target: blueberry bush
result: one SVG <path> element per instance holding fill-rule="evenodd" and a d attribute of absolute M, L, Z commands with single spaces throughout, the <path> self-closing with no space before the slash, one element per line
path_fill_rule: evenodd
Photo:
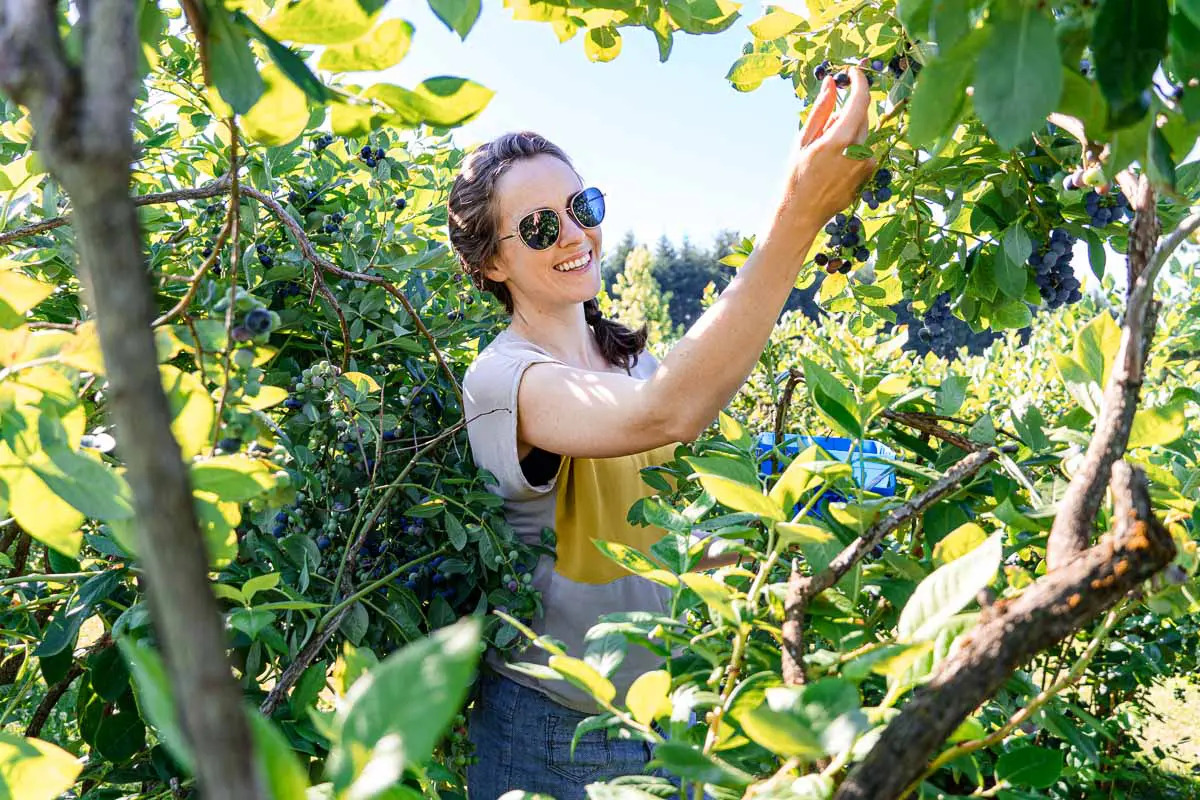
<path fill-rule="evenodd" d="M 713 430 L 643 477 L 658 493 L 628 512 L 664 534 L 649 554 L 600 541 L 606 556 L 673 591 L 673 614 L 598 619 L 587 653 L 564 653 L 530 629 L 541 609 L 529 577 L 554 540 L 517 541 L 468 450 L 459 381 L 475 353 L 505 324 L 500 309 L 468 287 L 445 243 L 445 191 L 463 157 L 452 129 L 484 113 L 493 92 L 469 76 L 434 76 L 411 88 L 374 80 L 404 57 L 415 31 L 372 0 L 67 4 L 35 10 L 25 0 L 0 0 L 0 519 L 0 589 L 4 590 L 0 775 L 14 798 L 460 797 L 471 752 L 462 712 L 482 649 L 557 655 L 534 675 L 581 684 L 602 708 L 577 733 L 646 738 L 667 778 L 632 776 L 588 789 L 594 798 L 681 797 L 690 785 L 714 797 L 1102 796 L 1129 789 L 1141 771 L 1131 735 L 1146 686 L 1196 669 L 1199 318 L 1193 248 L 1200 170 L 1186 160 L 1200 129 L 1200 11 L 1189 1 L 827 0 L 791 10 L 770 6 L 746 27 L 728 0 L 547 0 L 507 4 L 515 20 L 548 25 L 596 62 L 619 57 L 622 36 L 645 27 L 667 61 L 675 35 L 743 36 L 726 79 L 741 92 L 780 76 L 804 103 L 822 78 L 861 64 L 872 83 L 872 135 L 846 155 L 880 162 L 857 202 L 829 223 L 797 285 L 816 289 L 819 312 L 784 317 L 751 380 Z M 648 647 L 664 661 L 619 698 L 607 676 L 629 647 Z M 439 19 L 466 39 L 481 9 L 478 1 L 429 0 Z M 737 553 L 737 565 L 706 573 L 694 569 L 704 547 Z M 758 433 L 839 436 L 775 448 Z M 864 479 L 867 462 L 896 476 L 886 491 Z M 723 262 L 737 268 L 755 246 L 745 238 Z M 1087 294 L 1077 275 L 1083 259 L 1101 287 Z"/>

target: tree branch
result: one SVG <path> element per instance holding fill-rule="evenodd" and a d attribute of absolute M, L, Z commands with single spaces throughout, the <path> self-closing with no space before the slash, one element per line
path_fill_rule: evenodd
<path fill-rule="evenodd" d="M 460 388 L 456 377 L 446 361 L 435 339 L 423 322 L 407 297 L 389 281 L 382 277 L 341 269 L 320 255 L 313 247 L 307 235 L 301 227 L 283 208 L 277 201 L 259 190 L 246 186 L 241 190 L 267 207 L 289 230 L 299 245 L 304 256 L 315 268 L 341 278 L 360 281 L 380 286 L 400 302 L 419 331 L 427 341 L 436 360 L 449 381 L 461 408 L 463 402 Z"/>
<path fill-rule="evenodd" d="M 889 534 L 918 516 L 935 503 L 957 490 L 984 467 L 996 459 L 996 453 L 990 450 L 980 450 L 966 456 L 920 494 L 904 503 L 875 524 L 836 556 L 826 569 L 816 575 L 802 576 L 793 566 L 785 599 L 785 618 L 782 629 L 783 641 L 783 676 L 787 684 L 805 683 L 803 664 L 803 625 L 808 604 L 818 594 L 834 585 L 859 561 Z"/>
<path fill-rule="evenodd" d="M 1060 568 L 1085 550 L 1092 537 L 1095 519 L 1108 483 L 1112 465 L 1124 454 L 1138 402 L 1149 345 L 1154 333 L 1158 306 L 1153 300 L 1154 270 L 1151 266 L 1159 233 L 1154 194 L 1144 174 L 1135 180 L 1125 173 L 1123 179 L 1136 214 L 1129 239 L 1128 258 L 1129 283 L 1127 305 L 1118 352 L 1103 393 L 1100 412 L 1086 453 L 1060 502 L 1047 544 L 1046 554 L 1048 571 Z"/>
<path fill-rule="evenodd" d="M 868 755 L 854 769 L 836 793 L 835 800 L 895 800 L 925 771 L 928 760 L 970 713 L 1002 687 L 1013 671 L 1035 654 L 1073 634 L 1171 562 L 1176 552 L 1171 535 L 1151 513 L 1148 489 L 1142 472 L 1120 461 L 1112 468 L 1112 485 L 1116 509 L 1113 532 L 1072 561 L 1047 574 L 1014 599 L 998 602 L 986 609 L 978 626 L 960 639 L 958 649 L 940 665 L 930 681 L 915 692 L 911 700 L 884 731 Z"/>
<path fill-rule="evenodd" d="M 195 188 L 140 195 L 133 198 L 134 205 L 139 207 L 149 205 L 173 203 L 188 200 L 202 199 L 225 194 L 229 191 L 230 175 L 225 176 Z M 72 215 L 62 215 L 0 233 L 0 245 L 9 244 L 20 239 L 47 232 L 72 223 Z"/>

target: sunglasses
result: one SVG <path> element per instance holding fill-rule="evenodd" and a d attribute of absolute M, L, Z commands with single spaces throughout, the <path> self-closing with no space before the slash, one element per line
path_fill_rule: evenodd
<path fill-rule="evenodd" d="M 558 240 L 561 232 L 562 221 L 557 211 L 550 208 L 542 208 L 529 213 L 520 220 L 517 227 L 518 233 L 501 237 L 500 242 L 518 236 L 531 249 L 541 251 L 553 246 Z M 586 188 L 571 196 L 567 203 L 567 212 L 580 227 L 590 229 L 599 226 L 604 219 L 606 207 L 603 193 L 595 187 Z"/>

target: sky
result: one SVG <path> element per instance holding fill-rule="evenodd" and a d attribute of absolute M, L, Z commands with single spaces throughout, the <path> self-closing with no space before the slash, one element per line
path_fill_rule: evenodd
<path fill-rule="evenodd" d="M 415 29 L 409 55 L 381 79 L 409 87 L 437 74 L 473 78 L 497 93 L 481 116 L 454 133 L 456 144 L 468 146 L 511 130 L 534 130 L 566 150 L 586 183 L 605 190 L 608 210 L 604 230 L 608 250 L 629 230 L 642 242 L 652 243 L 664 234 L 678 245 L 686 234 L 697 246 L 708 247 L 717 231 L 728 228 L 749 235 L 760 231 L 782 182 L 784 165 L 799 123 L 801 106 L 789 80 L 769 80 L 752 93 L 737 93 L 723 77 L 751 37 L 746 26 L 761 15 L 761 2 L 745 2 L 734 28 L 713 36 L 676 35 L 670 60 L 660 65 L 653 33 L 641 28 L 623 28 L 623 50 L 613 62 L 593 63 L 585 56 L 582 33 L 561 45 L 549 24 L 514 20 L 498 0 L 484 0 L 482 13 L 464 43 L 434 16 L 426 3 L 410 0 L 396 9 Z"/>

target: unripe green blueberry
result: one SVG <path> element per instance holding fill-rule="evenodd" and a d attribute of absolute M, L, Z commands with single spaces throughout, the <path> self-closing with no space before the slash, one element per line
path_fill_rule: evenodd
<path fill-rule="evenodd" d="M 255 354 L 253 349 L 247 348 L 240 348 L 234 352 L 233 357 L 234 364 L 243 369 L 247 369 L 251 368 L 254 362 Z"/>

